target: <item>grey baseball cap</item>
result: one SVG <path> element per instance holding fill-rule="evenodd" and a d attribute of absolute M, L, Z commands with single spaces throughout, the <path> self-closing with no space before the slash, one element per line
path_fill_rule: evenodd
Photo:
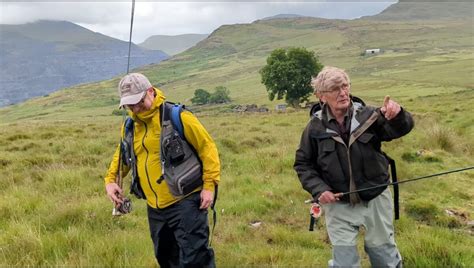
<path fill-rule="evenodd" d="M 118 90 L 120 98 L 120 106 L 118 107 L 122 107 L 125 105 L 133 105 L 138 103 L 144 96 L 149 88 L 152 88 L 152 86 L 148 79 L 143 75 L 139 73 L 131 73 L 124 76 L 119 83 Z"/>

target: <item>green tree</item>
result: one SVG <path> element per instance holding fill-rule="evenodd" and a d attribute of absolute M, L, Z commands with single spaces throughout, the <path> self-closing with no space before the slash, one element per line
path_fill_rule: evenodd
<path fill-rule="evenodd" d="M 191 99 L 191 103 L 200 105 L 209 103 L 209 101 L 211 94 L 207 91 L 203 89 L 196 89 L 194 93 L 194 97 Z"/>
<path fill-rule="evenodd" d="M 264 84 L 268 92 L 269 99 L 273 101 L 275 97 L 279 100 L 285 96 L 285 100 L 290 106 L 295 107 L 300 103 L 304 101 L 308 101 L 313 91 L 311 84 L 311 77 L 317 75 L 323 66 L 315 55 L 313 51 L 309 51 L 304 48 L 296 48 L 294 47 L 287 50 L 283 49 L 275 49 L 267 59 L 267 63 L 260 71 L 262 84 Z"/>
<path fill-rule="evenodd" d="M 209 102 L 212 103 L 226 103 L 231 101 L 230 96 L 229 97 L 230 92 L 226 87 L 222 86 L 217 86 L 214 91 L 211 95 L 209 99 Z"/>

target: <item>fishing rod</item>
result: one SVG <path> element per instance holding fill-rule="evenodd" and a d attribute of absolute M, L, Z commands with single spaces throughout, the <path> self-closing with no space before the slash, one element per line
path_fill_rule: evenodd
<path fill-rule="evenodd" d="M 438 173 L 419 177 L 402 181 L 396 181 L 391 183 L 378 185 L 361 189 L 358 190 L 333 194 L 338 198 L 342 196 L 374 189 L 382 187 L 386 187 L 392 185 L 397 185 L 403 183 L 411 182 L 423 179 L 439 176 L 460 172 L 468 170 L 474 169 L 474 165 L 469 167 L 466 167 L 448 171 Z M 306 204 L 311 203 L 312 205 L 310 209 L 310 220 L 309 231 L 314 231 L 314 226 L 317 222 L 322 213 L 321 208 L 319 204 L 319 200 L 310 199 L 305 201 Z"/>
<path fill-rule="evenodd" d="M 466 167 L 448 171 L 438 173 L 424 176 L 418 177 L 411 179 L 400 181 L 393 182 L 385 184 L 377 185 L 365 188 L 347 192 L 338 193 L 334 194 L 337 198 L 347 195 L 361 192 L 387 186 L 400 184 L 404 183 L 411 182 L 423 179 L 440 176 L 464 171 L 474 169 L 474 166 L 469 166 L 471 167 Z M 308 200 L 304 202 L 307 203 L 319 203 L 319 201 L 317 200 Z"/>
<path fill-rule="evenodd" d="M 115 203 L 112 211 L 112 216 L 120 216 L 127 213 L 131 212 L 132 208 L 132 204 L 130 199 L 126 197 L 123 197 L 123 203 L 116 207 Z M 130 27 L 128 47 L 127 68 L 127 74 L 129 74 L 130 66 L 131 49 L 132 41 L 133 26 L 134 16 L 135 4 L 135 0 L 132 0 L 131 15 Z M 120 138 L 120 145 L 119 160 L 116 177 L 116 183 L 119 185 L 120 189 L 123 189 L 123 181 L 122 170 L 123 164 L 122 153 L 123 147 L 122 149 L 123 138 Z M 125 109 L 122 109 L 122 126 L 126 117 L 126 113 Z"/>
<path fill-rule="evenodd" d="M 338 197 L 341 197 L 345 195 L 362 192 L 365 191 L 387 186 L 400 184 L 404 183 L 411 182 L 423 179 L 440 176 L 464 171 L 474 169 L 474 165 L 469 167 L 461 168 L 453 170 L 438 173 L 424 176 L 418 177 L 411 179 L 400 181 L 392 182 L 387 184 L 383 184 L 365 188 L 347 192 L 339 193 L 335 194 L 337 198 Z"/>

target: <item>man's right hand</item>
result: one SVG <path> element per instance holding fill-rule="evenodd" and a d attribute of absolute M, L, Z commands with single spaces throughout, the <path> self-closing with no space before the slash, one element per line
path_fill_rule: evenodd
<path fill-rule="evenodd" d="M 110 183 L 106 185 L 106 189 L 107 195 L 112 202 L 114 203 L 115 207 L 118 207 L 120 203 L 121 205 L 123 202 L 123 190 L 116 184 L 118 183 Z"/>
<path fill-rule="evenodd" d="M 319 196 L 318 200 L 320 204 L 325 204 L 332 203 L 338 201 L 339 201 L 340 194 L 335 194 L 329 191 L 325 191 Z"/>

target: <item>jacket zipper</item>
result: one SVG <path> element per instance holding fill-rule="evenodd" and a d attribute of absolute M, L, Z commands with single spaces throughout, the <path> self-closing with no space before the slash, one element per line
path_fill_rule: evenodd
<path fill-rule="evenodd" d="M 348 161 L 349 171 L 350 178 L 349 187 L 350 191 L 354 191 L 357 190 L 356 187 L 355 181 L 353 177 L 352 168 L 351 158 L 350 153 L 350 145 L 348 145 L 347 147 L 346 145 Z M 360 201 L 358 194 L 352 194 L 356 196 L 355 198 L 359 200 Z M 354 189 L 351 189 L 351 184 L 353 184 L 354 185 Z M 352 204 L 352 200 L 351 195 L 349 198 Z M 357 200 L 354 200 L 354 202 L 357 202 Z"/>
<path fill-rule="evenodd" d="M 148 130 L 147 125 L 144 121 L 141 120 L 137 117 L 138 120 L 142 122 L 145 127 L 145 132 L 142 139 L 142 145 L 146 152 L 145 166 L 145 170 L 148 183 L 151 190 L 154 194 L 156 199 L 156 206 L 158 209 L 158 196 L 156 192 L 154 190 L 151 184 L 150 177 L 149 179 L 148 166 L 147 164 L 148 160 L 149 152 L 145 145 L 145 139 Z"/>
<path fill-rule="evenodd" d="M 349 187 L 350 191 L 355 190 L 357 189 L 351 189 L 350 184 L 351 186 L 351 182 L 353 182 L 355 188 L 355 183 L 352 172 L 352 167 L 350 153 L 350 143 L 349 145 L 345 144 L 345 143 L 340 136 L 333 137 L 333 139 L 337 142 L 342 144 L 346 149 L 348 161 L 349 175 L 349 179 L 350 179 L 349 183 Z"/>
<path fill-rule="evenodd" d="M 349 139 L 349 143 L 347 146 L 340 136 L 332 138 L 345 146 L 347 153 L 348 160 L 349 174 L 350 181 L 349 182 L 349 187 L 350 191 L 358 190 L 356 188 L 354 177 L 353 179 L 352 168 L 350 153 L 350 148 L 353 143 L 362 133 L 374 123 L 378 116 L 378 114 L 374 112 L 371 115 L 364 124 L 360 125 L 355 131 L 350 134 Z M 356 199 L 358 199 L 359 200 L 354 200 L 354 202 L 360 201 L 360 198 L 358 194 L 353 194 L 351 195 L 356 195 Z M 354 185 L 354 189 L 351 189 L 351 183 L 355 184 Z M 350 196 L 350 200 L 351 204 L 353 203 L 352 196 Z"/>

